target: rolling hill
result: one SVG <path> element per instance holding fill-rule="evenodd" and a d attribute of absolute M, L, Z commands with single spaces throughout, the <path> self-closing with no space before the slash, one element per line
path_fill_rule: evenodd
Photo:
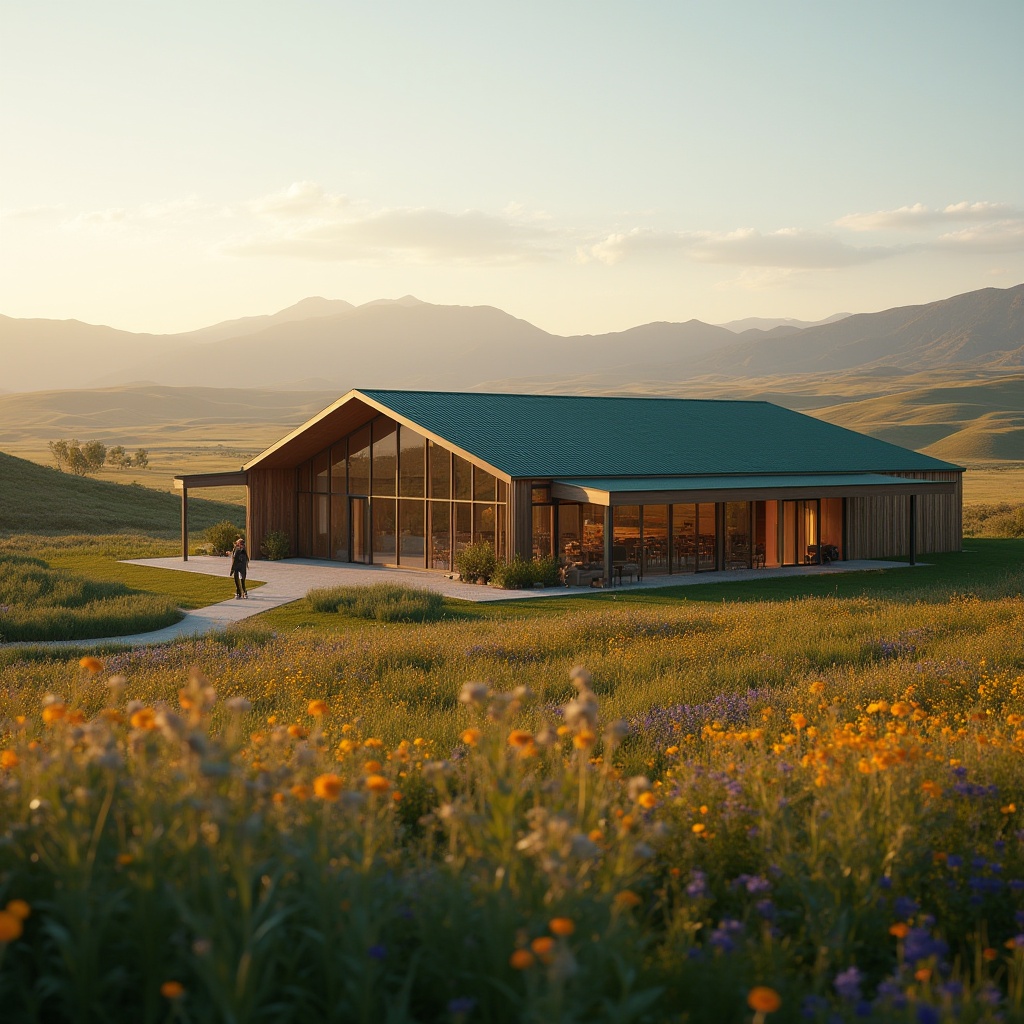
<path fill-rule="evenodd" d="M 125 485 L 73 476 L 0 452 L 0 532 L 48 535 L 73 534 L 106 534 L 130 532 L 175 536 L 180 529 L 180 500 L 171 494 L 136 485 Z M 189 518 L 192 531 L 197 532 L 226 519 L 240 524 L 245 519 L 238 506 L 201 499 L 189 500 Z"/>

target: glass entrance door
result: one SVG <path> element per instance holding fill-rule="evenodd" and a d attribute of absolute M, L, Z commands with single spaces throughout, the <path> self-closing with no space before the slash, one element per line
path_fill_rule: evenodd
<path fill-rule="evenodd" d="M 369 534 L 369 506 L 368 499 L 360 497 L 352 497 L 350 502 L 351 546 L 351 561 L 355 563 L 368 563 L 370 559 Z"/>

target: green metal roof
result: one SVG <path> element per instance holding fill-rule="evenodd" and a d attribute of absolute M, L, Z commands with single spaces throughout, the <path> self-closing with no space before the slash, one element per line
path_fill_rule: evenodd
<path fill-rule="evenodd" d="M 512 477 L 584 478 L 748 475 L 779 474 L 893 472 L 959 470 L 958 466 L 765 402 L 658 398 L 462 393 L 359 389 L 359 393 Z"/>

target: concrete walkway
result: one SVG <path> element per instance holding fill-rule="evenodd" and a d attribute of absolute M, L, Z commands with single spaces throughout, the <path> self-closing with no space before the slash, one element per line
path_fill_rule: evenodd
<path fill-rule="evenodd" d="M 584 587 L 572 588 L 557 587 L 519 591 L 511 591 L 461 583 L 440 572 L 342 564 L 328 560 L 292 559 L 284 561 L 254 561 L 249 564 L 248 578 L 266 584 L 251 591 L 247 600 L 231 599 L 187 613 L 181 621 L 154 632 L 86 640 L 0 644 L 0 649 L 23 647 L 82 647 L 107 644 L 150 645 L 221 630 L 237 622 L 300 599 L 312 588 L 387 583 L 433 590 L 449 598 L 477 602 L 489 602 L 573 596 L 608 592 L 597 588 Z M 836 562 L 820 566 L 802 566 L 654 576 L 621 586 L 622 591 L 632 591 L 784 577 L 818 575 L 909 567 L 906 562 L 866 561 Z M 213 556 L 191 556 L 187 562 L 178 557 L 125 560 L 131 564 L 224 577 L 225 593 L 233 591 L 233 581 L 226 575 L 227 559 Z"/>

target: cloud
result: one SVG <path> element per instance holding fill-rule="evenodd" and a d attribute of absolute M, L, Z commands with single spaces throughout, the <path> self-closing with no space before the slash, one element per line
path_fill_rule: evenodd
<path fill-rule="evenodd" d="M 306 181 L 292 183 L 286 190 L 264 196 L 249 203 L 249 208 L 257 214 L 288 218 L 332 215 L 350 204 L 347 196 L 330 194 L 318 183 Z"/>
<path fill-rule="evenodd" d="M 856 231 L 866 231 L 892 229 L 909 229 L 960 222 L 986 222 L 1024 216 L 1024 212 L 1006 204 L 983 202 L 958 202 L 939 209 L 932 209 L 920 203 L 872 213 L 858 213 L 846 215 L 835 222 L 837 226 Z"/>
<path fill-rule="evenodd" d="M 934 244 L 934 248 L 940 251 L 988 254 L 1018 252 L 1024 251 L 1024 218 L 1015 220 L 1007 220 L 975 227 L 967 228 L 941 235 Z"/>
<path fill-rule="evenodd" d="M 898 254 L 901 250 L 891 247 L 853 247 L 829 235 L 795 229 L 785 229 L 764 233 L 751 229 L 742 229 L 730 232 L 668 232 L 634 229 L 628 232 L 612 234 L 596 244 L 578 250 L 578 258 L 585 262 L 592 259 L 611 265 L 635 257 L 656 258 L 668 255 L 679 256 L 695 262 L 729 265 L 786 269 L 832 269 L 869 263 Z"/>
<path fill-rule="evenodd" d="M 420 208 L 378 211 L 351 218 L 320 219 L 283 231 L 257 234 L 225 244 L 223 252 L 240 256 L 283 255 L 330 261 L 380 261 L 396 259 L 412 262 L 462 262 L 503 263 L 533 261 L 550 258 L 559 246 L 555 233 L 545 228 L 477 211 L 454 213 L 433 209 Z"/>

